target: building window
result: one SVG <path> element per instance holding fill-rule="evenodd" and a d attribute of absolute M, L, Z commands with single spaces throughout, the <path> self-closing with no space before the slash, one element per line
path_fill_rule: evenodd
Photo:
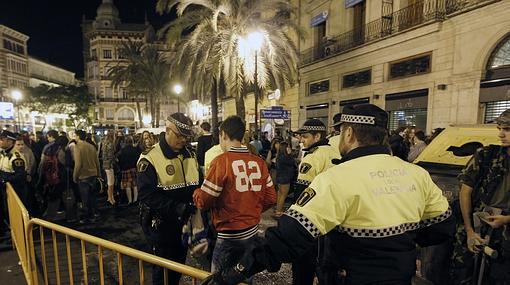
<path fill-rule="evenodd" d="M 106 49 L 104 49 L 103 52 L 103 58 L 106 59 L 111 59 L 112 57 L 112 50 Z"/>
<path fill-rule="evenodd" d="M 117 53 L 116 51 L 118 59 L 126 59 L 125 53 L 124 53 L 122 49 L 117 49 Z"/>
<path fill-rule="evenodd" d="M 328 120 L 329 112 L 329 104 L 327 103 L 321 103 L 323 104 L 318 104 L 310 105 L 306 106 L 306 118 L 308 119 L 312 119 L 312 118 L 321 120 L 327 127 L 329 124 Z"/>
<path fill-rule="evenodd" d="M 105 89 L 105 98 L 113 98 L 113 94 L 112 89 L 113 88 L 107 87 Z"/>
<path fill-rule="evenodd" d="M 128 99 L 128 93 L 126 89 L 122 89 L 122 99 Z"/>
<path fill-rule="evenodd" d="M 503 112 L 508 109 L 510 109 L 510 101 L 506 100 L 505 101 L 487 102 L 486 105 L 485 112 L 484 123 L 488 123 L 496 119 Z"/>
<path fill-rule="evenodd" d="M 312 83 L 309 83 L 309 95 L 311 95 L 315 94 L 329 91 L 329 80 L 325 80 L 321 81 Z"/>
<path fill-rule="evenodd" d="M 3 44 L 4 48 L 13 52 L 24 55 L 25 54 L 25 50 L 24 46 L 18 43 L 5 39 L 3 39 Z"/>
<path fill-rule="evenodd" d="M 347 88 L 361 86 L 371 84 L 371 70 L 366 70 L 362 71 L 346 75 L 343 76 L 342 85 L 343 88 Z"/>
<path fill-rule="evenodd" d="M 426 123 L 427 117 L 427 108 L 417 108 L 415 109 L 397 110 L 389 112 L 389 130 L 394 130 L 400 127 L 414 126 L 418 129 L 425 130 Z"/>
<path fill-rule="evenodd" d="M 126 120 L 133 121 L 134 119 L 134 112 L 129 109 L 125 108 L 124 108 L 118 111 L 118 120 Z"/>
<path fill-rule="evenodd" d="M 107 120 L 114 120 L 114 109 L 108 108 L 106 109 L 105 110 L 105 116 Z"/>
<path fill-rule="evenodd" d="M 97 51 L 96 49 L 92 49 L 90 55 L 92 60 L 93 58 L 93 60 L 97 59 Z"/>
<path fill-rule="evenodd" d="M 402 126 L 414 126 L 418 129 L 422 130 L 426 130 L 427 118 L 428 96 L 428 89 L 418 89 L 420 90 L 415 90 L 385 95 L 385 109 L 389 114 L 389 130 L 394 130 Z"/>
<path fill-rule="evenodd" d="M 394 79 L 428 73 L 431 71 L 431 56 L 432 55 L 428 54 L 404 60 L 397 62 L 390 63 L 390 79 Z"/>

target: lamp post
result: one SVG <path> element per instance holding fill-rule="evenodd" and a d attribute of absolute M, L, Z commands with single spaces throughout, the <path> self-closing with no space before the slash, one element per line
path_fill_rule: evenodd
<path fill-rule="evenodd" d="M 182 93 L 183 89 L 183 87 L 179 84 L 175 84 L 177 85 L 174 85 L 173 89 L 174 91 L 177 95 L 177 97 Z M 177 112 L 180 112 L 180 102 L 179 98 L 177 98 L 177 108 Z"/>
<path fill-rule="evenodd" d="M 21 129 L 20 120 L 21 122 L 20 109 L 19 103 L 23 96 L 22 92 L 19 90 L 13 90 L 11 93 L 11 95 L 14 100 L 16 104 L 17 112 L 17 130 L 19 133 Z"/>
<path fill-rule="evenodd" d="M 253 73 L 254 77 L 253 81 L 254 87 L 255 115 L 255 132 L 257 135 L 259 131 L 258 118 L 258 103 L 260 95 L 259 92 L 260 92 L 258 78 L 258 54 L 260 51 L 264 42 L 264 35 L 261 31 L 256 31 L 248 34 L 246 38 L 240 37 L 239 40 L 239 53 L 241 57 L 245 57 L 247 57 L 252 51 L 254 54 L 254 71 Z M 246 62 L 247 58 L 245 58 Z"/>

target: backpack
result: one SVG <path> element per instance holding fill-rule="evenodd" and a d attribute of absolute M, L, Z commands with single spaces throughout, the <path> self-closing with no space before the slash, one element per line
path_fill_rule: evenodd
<path fill-rule="evenodd" d="M 42 167 L 42 171 L 45 179 L 45 184 L 48 185 L 53 186 L 59 184 L 61 181 L 60 173 L 59 168 L 59 163 L 57 155 L 58 152 L 57 152 L 50 154 L 51 153 L 45 154 L 45 155 Z"/>

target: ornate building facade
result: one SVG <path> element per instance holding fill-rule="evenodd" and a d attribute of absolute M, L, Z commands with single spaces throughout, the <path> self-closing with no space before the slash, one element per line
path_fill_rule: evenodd
<path fill-rule="evenodd" d="M 96 100 L 95 115 L 96 129 L 120 129 L 131 130 L 140 127 L 135 99 L 141 104 L 143 113 L 145 101 L 130 96 L 125 87 L 113 88 L 112 83 L 107 76 L 110 68 L 125 63 L 119 50 L 124 42 L 133 42 L 152 43 L 154 39 L 154 29 L 147 21 L 143 24 L 122 23 L 117 9 L 111 0 L 103 0 L 102 4 L 98 7 L 96 16 L 94 20 L 83 19 L 82 24 L 83 40 L 84 76 L 84 80 Z M 170 100 L 163 100 L 159 119 L 164 119 L 166 113 L 177 111 L 174 102 Z"/>
<path fill-rule="evenodd" d="M 301 42 L 301 56 L 299 98 L 299 123 L 314 116 L 330 123 L 332 116 L 348 104 L 371 102 L 387 110 L 390 116 L 390 129 L 410 125 L 429 132 L 434 128 L 457 124 L 486 123 L 510 106 L 510 2 L 495 0 L 387 0 L 377 1 L 355 0 L 324 0 L 320 1 L 300 0 L 298 6 L 300 13 L 300 24 L 308 33 L 307 39 Z"/>
<path fill-rule="evenodd" d="M 29 73 L 27 47 L 28 36 L 6 26 L 0 24 L 0 96 L 3 101 L 11 101 L 11 93 L 13 89 L 23 89 L 29 85 Z"/>

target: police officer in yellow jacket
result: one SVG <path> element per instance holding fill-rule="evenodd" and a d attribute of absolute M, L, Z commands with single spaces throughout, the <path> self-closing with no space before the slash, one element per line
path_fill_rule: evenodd
<path fill-rule="evenodd" d="M 436 244 L 452 238 L 454 233 L 454 221 L 446 199 L 425 170 L 391 155 L 386 143 L 387 133 L 386 127 L 388 116 L 386 112 L 375 105 L 365 104 L 345 107 L 342 112 L 341 136 L 339 146 L 342 156 L 341 163 L 318 175 L 297 201 L 281 218 L 277 227 L 268 229 L 257 247 L 248 251 L 235 266 L 216 273 L 207 280 L 204 284 L 233 284 L 265 269 L 277 271 L 281 264 L 297 259 L 314 244 L 317 237 L 327 234 L 326 241 L 327 250 L 334 253 L 339 266 L 346 271 L 346 284 L 377 284 L 410 285 L 416 269 L 416 245 L 425 246 Z M 333 279 L 328 285 L 336 283 Z"/>
<path fill-rule="evenodd" d="M 143 152 L 139 159 L 137 166 L 138 175 L 137 179 L 139 190 L 141 222 L 143 231 L 153 250 L 154 254 L 183 264 L 186 260 L 187 250 L 183 245 L 181 240 L 182 228 L 188 216 L 193 209 L 192 202 L 192 193 L 201 183 L 199 175 L 199 167 L 194 152 L 187 147 L 187 139 L 193 135 L 191 120 L 182 113 L 174 113 L 167 118 L 166 125 L 166 132 L 161 134 L 157 144 Z M 153 270 L 153 284 L 163 284 L 163 268 L 154 265 Z M 169 270 L 169 284 L 179 284 L 180 274 Z"/>
<path fill-rule="evenodd" d="M 336 113 L 333 118 L 333 122 L 332 126 L 334 130 L 332 134 L 328 137 L 328 142 L 329 144 L 338 155 L 338 158 L 340 158 L 339 144 L 340 138 L 340 126 L 341 122 L 340 121 L 341 117 L 341 113 Z"/>
<path fill-rule="evenodd" d="M 22 201 L 27 207 L 27 199 L 25 183 L 26 175 L 24 158 L 22 154 L 14 149 L 14 146 L 16 139 L 15 135 L 9 131 L 5 130 L 0 133 L 0 180 L 1 178 L 0 191 L 0 235 L 6 232 L 7 212 L 5 183 L 9 182 L 16 192 Z"/>
<path fill-rule="evenodd" d="M 299 166 L 298 175 L 295 187 L 295 197 L 298 197 L 310 184 L 318 174 L 326 170 L 332 166 L 332 159 L 339 158 L 339 154 L 329 145 L 326 136 L 326 127 L 319 119 L 308 119 L 297 132 L 300 134 L 300 139 L 304 146 L 304 155 Z M 292 263 L 293 285 L 309 285 L 313 284 L 317 263 L 317 248 L 313 247 L 307 253 L 297 260 Z"/>

